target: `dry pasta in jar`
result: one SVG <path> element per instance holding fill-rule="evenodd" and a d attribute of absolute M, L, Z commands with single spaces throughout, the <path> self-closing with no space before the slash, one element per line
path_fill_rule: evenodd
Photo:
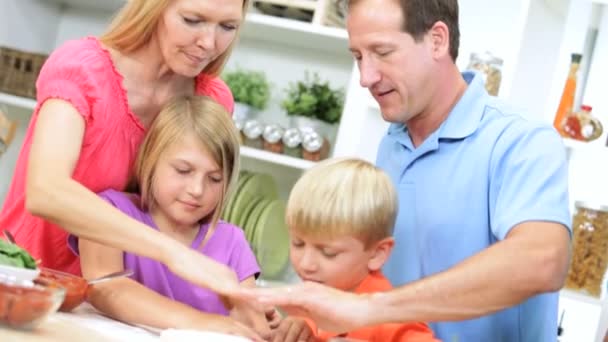
<path fill-rule="evenodd" d="M 604 274 L 608 265 L 608 206 L 604 206 L 581 202 L 575 202 L 576 210 L 572 221 L 573 234 L 572 257 L 565 285 L 566 288 L 582 292 L 598 298 L 601 296 Z"/>
<path fill-rule="evenodd" d="M 480 72 L 484 80 L 486 90 L 490 95 L 497 96 L 498 94 L 502 77 L 502 66 L 503 62 L 501 58 L 496 57 L 487 52 L 485 53 L 471 53 L 470 60 L 466 70 L 475 70 Z"/>

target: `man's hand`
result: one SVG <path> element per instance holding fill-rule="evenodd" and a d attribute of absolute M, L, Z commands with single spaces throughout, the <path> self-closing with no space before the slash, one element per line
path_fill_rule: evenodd
<path fill-rule="evenodd" d="M 282 287 L 249 289 L 241 288 L 235 296 L 252 300 L 256 300 L 265 306 L 277 306 L 290 315 L 311 318 L 319 328 L 337 333 L 347 332 L 363 326 L 374 324 L 371 320 L 373 316 L 369 302 L 369 296 L 352 294 L 335 289 L 317 283 L 305 282 L 304 283 Z"/>

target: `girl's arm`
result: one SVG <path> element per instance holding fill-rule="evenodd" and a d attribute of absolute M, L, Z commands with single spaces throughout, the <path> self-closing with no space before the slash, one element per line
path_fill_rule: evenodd
<path fill-rule="evenodd" d="M 101 199 L 94 193 L 71 177 L 79 158 L 85 130 L 85 121 L 73 105 L 63 100 L 51 99 L 45 101 L 39 112 L 29 156 L 26 185 L 26 206 L 28 211 L 34 215 L 55 223 L 74 235 L 157 260 L 167 265 L 173 272 L 194 283 L 211 289 L 219 293 L 226 294 L 236 290 L 239 285 L 235 274 L 228 268 L 196 252 L 129 217 Z"/>
<path fill-rule="evenodd" d="M 131 279 L 122 278 L 94 285 L 89 295 L 88 301 L 97 309 L 113 318 L 133 324 L 141 324 L 162 329 L 172 328 L 183 329 L 197 329 L 239 335 L 256 340 L 261 340 L 259 336 L 251 329 L 229 317 L 214 314 L 204 313 L 185 304 L 170 299 L 161 295 Z M 123 269 L 123 252 L 117 249 L 109 247 L 83 239 L 79 239 L 79 246 L 83 276 L 88 279 Z"/>

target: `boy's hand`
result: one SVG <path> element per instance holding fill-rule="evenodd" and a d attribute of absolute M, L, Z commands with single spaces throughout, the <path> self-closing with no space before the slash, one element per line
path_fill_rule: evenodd
<path fill-rule="evenodd" d="M 282 318 L 279 312 L 274 307 L 270 307 L 265 310 L 265 313 L 266 319 L 269 325 L 270 329 L 274 329 L 278 328 L 282 320 Z"/>
<path fill-rule="evenodd" d="M 271 336 L 272 336 L 271 329 L 267 320 L 264 312 L 254 303 L 249 303 L 245 301 L 232 301 L 233 306 L 230 312 L 230 317 L 252 328 L 265 340 L 270 340 Z"/>
<path fill-rule="evenodd" d="M 315 341 L 315 337 L 313 332 L 305 320 L 295 317 L 286 317 L 280 321 L 279 326 L 273 330 L 272 339 L 273 342 L 311 342 Z"/>

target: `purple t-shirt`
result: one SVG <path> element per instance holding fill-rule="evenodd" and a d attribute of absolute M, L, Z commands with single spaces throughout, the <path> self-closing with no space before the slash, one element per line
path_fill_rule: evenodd
<path fill-rule="evenodd" d="M 132 278 L 147 287 L 169 298 L 186 304 L 205 312 L 227 315 L 228 311 L 221 302 L 218 295 L 211 291 L 194 285 L 172 273 L 165 265 L 154 260 L 124 252 L 124 268 L 134 270 Z M 224 221 L 219 221 L 213 234 L 199 251 L 203 254 L 218 262 L 226 265 L 235 271 L 240 281 L 259 274 L 260 270 L 254 255 L 240 228 Z M 138 197 L 113 190 L 107 190 L 98 195 L 114 206 L 133 218 L 140 221 L 154 229 L 159 230 L 149 213 L 140 209 Z M 197 248 L 209 229 L 209 224 L 203 224 L 192 243 L 190 248 Z M 77 252 L 77 240 L 70 235 L 70 247 Z"/>

